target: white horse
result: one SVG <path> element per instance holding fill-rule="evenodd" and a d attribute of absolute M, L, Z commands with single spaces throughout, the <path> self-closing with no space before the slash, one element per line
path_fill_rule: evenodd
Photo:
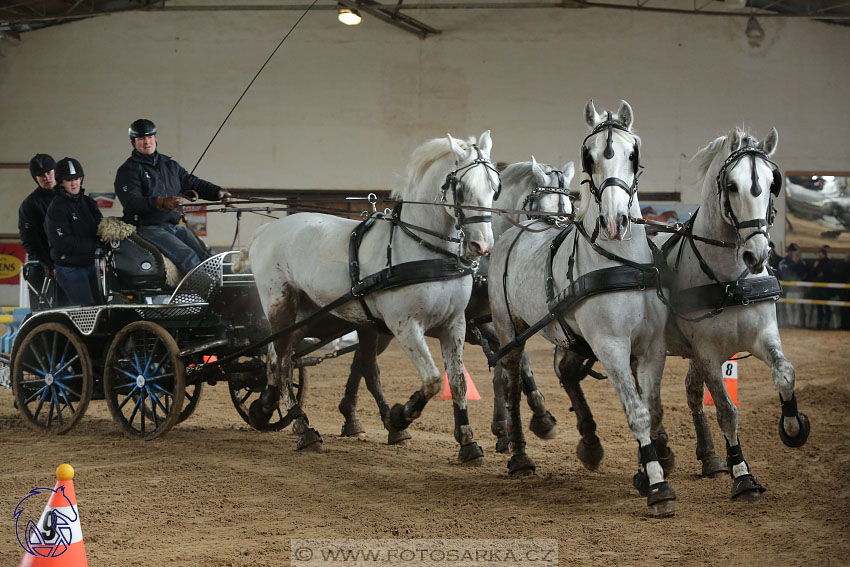
<path fill-rule="evenodd" d="M 572 231 L 525 232 L 518 228 L 510 229 L 498 240 L 490 260 L 490 297 L 494 325 L 505 355 L 500 362 L 508 377 L 509 406 L 513 423 L 520 423 L 520 369 L 523 332 L 538 329 L 553 344 L 567 347 L 585 341 L 601 361 L 624 408 L 630 428 L 639 444 L 640 474 L 646 476 L 650 488 L 647 503 L 653 516 L 666 516 L 675 513 L 675 493 L 665 480 L 651 441 L 651 433 L 660 423 L 661 406 L 657 386 L 664 368 L 666 347 L 662 336 L 667 312 L 656 294 L 652 255 L 642 225 L 632 225 L 630 219 L 641 215 L 636 195 L 640 140 L 632 131 L 633 111 L 624 100 L 616 114 L 599 114 L 590 100 L 585 109 L 585 118 L 591 130 L 582 145 L 582 167 L 584 174 L 580 214 Z M 522 427 L 511 428 L 512 457 L 508 466 L 512 475 L 533 472 L 534 463 L 526 453 Z M 629 369 L 632 356 L 636 361 L 636 374 L 644 399 L 638 394 Z M 600 245 L 595 240 L 602 235 L 609 240 Z M 646 404 L 653 406 L 652 418 Z"/>
<path fill-rule="evenodd" d="M 550 165 L 538 163 L 533 155 L 531 161 L 511 164 L 501 172 L 502 189 L 493 203 L 493 207 L 515 211 L 524 210 L 528 213 L 504 213 L 493 216 L 492 225 L 495 239 L 513 223 L 539 217 L 542 222 L 552 223 L 554 217 L 540 213 L 567 214 L 572 212 L 569 187 L 575 171 L 574 163 L 568 162 L 561 171 Z M 388 346 L 391 337 L 377 334 L 367 326 L 357 329 L 360 344 L 354 354 L 344 395 L 337 407 L 345 419 L 340 433 L 344 436 L 365 436 L 365 430 L 356 415 L 359 386 L 362 377 L 376 402 L 383 421 L 389 413 L 390 407 L 383 394 L 376 357 Z M 485 322 L 477 323 L 477 319 L 485 319 L 490 312 L 486 285 L 487 257 L 481 259 L 479 274 L 475 279 L 471 298 L 466 310 L 467 320 L 473 320 L 474 325 L 467 325 L 466 341 L 471 344 L 482 345 L 485 340 L 490 348 L 498 347 L 498 342 L 491 324 Z M 534 381 L 527 359 L 523 362 L 523 382 L 528 401 L 534 413 L 530 427 L 540 438 L 551 438 L 554 434 L 555 419 L 543 406 L 543 398 Z M 507 419 L 504 395 L 504 380 L 498 368 L 494 375 L 494 415 L 491 430 L 498 438 L 497 451 L 507 451 Z M 387 443 L 392 444 L 411 438 L 408 432 L 389 430 Z"/>
<path fill-rule="evenodd" d="M 794 367 L 783 356 L 773 302 L 779 295 L 778 282 L 768 274 L 765 264 L 769 251 L 768 229 L 774 220 L 773 198 L 780 192 L 781 176 L 777 167 L 769 158 L 776 150 L 779 136 L 774 128 L 763 142 L 736 128 L 727 135 L 717 138 L 695 155 L 701 186 L 701 204 L 680 234 L 657 234 L 652 239 L 661 249 L 664 267 L 669 269 L 673 312 L 669 315 L 666 335 L 668 350 L 673 354 L 692 359 L 686 381 L 687 402 L 691 410 L 697 437 L 697 457 L 702 463 L 702 476 L 732 474 L 732 499 L 758 500 L 764 489 L 752 474 L 744 458 L 737 432 L 737 411 L 726 391 L 720 370 L 724 361 L 737 352 L 750 351 L 770 367 L 782 406 L 778 435 L 787 446 L 800 447 L 806 442 L 811 427 L 807 416 L 797 410 Z M 578 453 L 586 467 L 596 469 L 602 453 L 592 416 L 579 386 L 584 373 L 578 370 L 582 360 L 568 352 L 557 364 L 558 374 L 574 405 L 582 439 Z M 726 438 L 728 466 L 716 453 L 703 408 L 704 384 L 708 386 L 716 405 L 718 421 Z M 655 441 L 657 454 L 666 456 L 665 469 L 672 468 L 673 462 L 662 427 Z M 593 452 L 583 451 L 581 447 L 594 447 Z"/>
<path fill-rule="evenodd" d="M 462 353 L 466 325 L 464 315 L 473 281 L 459 254 L 476 257 L 488 254 L 494 241 L 489 216 L 472 214 L 456 205 L 491 208 L 499 177 L 489 160 L 492 141 L 488 130 L 476 140 L 461 141 L 450 137 L 430 140 L 415 150 L 404 178 L 392 196 L 404 201 L 385 222 L 378 220 L 363 234 L 356 266 L 364 280 L 387 267 L 389 255 L 391 265 L 426 260 L 453 262 L 458 268 L 440 279 L 356 296 L 330 310 L 331 316 L 365 327 L 373 321 L 392 332 L 421 374 L 422 386 L 405 405 L 396 404 L 385 419 L 388 430 L 402 431 L 419 416 L 429 399 L 440 392 L 442 373 L 434 362 L 425 340 L 425 334 L 439 338 L 454 401 L 456 439 L 461 446 L 458 458 L 464 462 L 480 462 L 483 454 L 468 423 Z M 261 227 L 239 264 L 244 265 L 249 256 L 263 308 L 275 333 L 282 333 L 273 343 L 277 356 L 270 381 L 276 390 L 283 393 L 288 410 L 295 404 L 291 393 L 293 348 L 305 334 L 305 328 L 287 331 L 294 324 L 349 293 L 353 288 L 348 244 L 359 222 L 329 215 L 305 213 L 288 216 Z M 302 414 L 294 420 L 300 448 L 321 443 L 321 438 Z M 262 412 L 266 418 L 278 407 L 276 396 L 265 396 Z"/>
<path fill-rule="evenodd" d="M 682 317 L 671 316 L 667 337 L 670 352 L 691 359 L 685 387 L 697 434 L 697 456 L 702 462 L 703 476 L 726 473 L 727 467 L 716 454 L 703 410 L 703 391 L 706 384 L 715 402 L 718 421 L 726 439 L 728 471 L 733 477 L 732 498 L 757 499 L 764 490 L 752 474 L 743 455 L 737 432 L 738 420 L 737 411 L 726 391 L 720 370 L 724 361 L 737 352 L 751 352 L 770 367 L 783 407 L 778 432 L 786 446 L 797 447 L 805 444 L 810 428 L 808 418 L 797 410 L 794 367 L 784 357 L 776 320 L 775 300 L 779 297 L 779 283 L 768 273 L 766 262 L 769 252 L 768 230 L 774 220 L 773 198 L 779 194 L 782 178 L 777 167 L 769 158 L 776 151 L 779 133 L 773 128 L 762 143 L 737 127 L 727 135 L 717 138 L 695 155 L 702 185 L 700 207 L 689 222 L 684 237 L 672 240 L 668 235 L 655 239 L 664 251 L 667 264 L 673 271 L 672 293 L 674 308 Z M 687 238 L 691 234 L 703 239 Z"/>

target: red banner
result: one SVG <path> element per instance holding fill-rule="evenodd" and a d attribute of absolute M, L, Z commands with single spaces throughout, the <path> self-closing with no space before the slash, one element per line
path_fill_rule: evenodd
<path fill-rule="evenodd" d="M 0 244 L 0 284 L 12 284 L 16 285 L 19 283 L 21 270 L 26 257 L 26 253 L 22 244 Z"/>

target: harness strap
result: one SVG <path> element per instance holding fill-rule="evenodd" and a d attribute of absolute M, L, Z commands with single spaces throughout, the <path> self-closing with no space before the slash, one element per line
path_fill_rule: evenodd
<path fill-rule="evenodd" d="M 679 290 L 674 297 L 674 303 L 677 310 L 683 313 L 688 313 L 705 309 L 712 309 L 719 304 L 725 307 L 736 305 L 745 305 L 767 301 L 776 301 L 780 297 L 782 290 L 780 283 L 775 276 L 765 276 L 715 284 L 710 284 Z"/>

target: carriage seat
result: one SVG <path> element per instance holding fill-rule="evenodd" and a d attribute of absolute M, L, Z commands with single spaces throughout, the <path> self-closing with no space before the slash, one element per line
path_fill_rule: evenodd
<path fill-rule="evenodd" d="M 118 292 L 124 294 L 133 294 L 137 292 L 156 293 L 169 293 L 181 282 L 181 275 L 176 266 L 153 245 L 138 235 L 135 227 L 115 217 L 104 217 L 98 227 L 97 233 L 104 245 L 106 254 L 107 292 Z"/>

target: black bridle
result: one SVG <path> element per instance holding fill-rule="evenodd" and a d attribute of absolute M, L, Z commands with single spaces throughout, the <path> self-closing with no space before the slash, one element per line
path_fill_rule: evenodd
<path fill-rule="evenodd" d="M 490 174 L 486 175 L 494 193 L 494 200 L 499 198 L 501 190 L 501 180 L 498 172 L 488 159 L 484 157 L 478 145 L 472 145 L 477 155 L 476 159 L 461 167 L 457 167 L 453 171 L 449 172 L 439 194 L 440 202 L 447 205 L 446 194 L 451 189 L 454 207 L 455 227 L 459 232 L 463 232 L 463 226 L 470 224 L 491 222 L 491 215 L 482 215 L 466 216 L 461 206 L 464 201 L 465 188 L 463 180 L 467 173 L 475 167 L 481 165 L 497 176 L 498 184 L 494 187 Z"/>
<path fill-rule="evenodd" d="M 751 232 L 741 243 L 741 244 L 761 233 L 769 240 L 768 228 L 773 224 L 776 212 L 773 200 L 778 195 L 781 188 L 782 177 L 778 167 L 768 156 L 764 151 L 757 146 L 752 138 L 746 137 L 740 148 L 732 152 L 726 159 L 720 169 L 716 178 L 718 197 L 721 203 L 722 212 L 731 222 L 736 231 L 746 228 L 754 228 Z M 772 166 L 773 174 L 773 179 L 769 189 L 770 197 L 764 218 L 757 218 L 743 221 L 739 221 L 732 208 L 729 193 L 738 192 L 738 188 L 727 179 L 728 173 L 738 162 L 747 157 L 751 159 L 751 180 L 750 193 L 755 197 L 760 196 L 763 190 L 758 181 L 756 162 L 757 157 L 762 159 Z"/>
<path fill-rule="evenodd" d="M 633 135 L 629 127 L 619 120 L 613 119 L 609 111 L 606 120 L 598 124 L 585 138 L 582 143 L 581 150 L 582 171 L 587 174 L 588 178 L 582 181 L 582 184 L 587 183 L 594 198 L 600 207 L 603 190 L 611 186 L 618 186 L 629 194 L 629 205 L 630 209 L 637 189 L 641 166 L 639 156 L 639 145 L 635 143 L 633 152 L 629 159 L 633 162 L 633 180 L 630 185 L 618 177 L 610 177 L 605 179 L 600 186 L 596 186 L 593 177 L 593 161 L 586 143 L 589 139 L 607 129 L 607 141 L 603 156 L 607 159 L 614 158 L 613 141 L 613 130 L 617 129 Z"/>
<path fill-rule="evenodd" d="M 548 174 L 556 174 L 558 182 L 558 186 L 539 186 L 534 189 L 527 195 L 522 204 L 521 209 L 530 212 L 526 216 L 528 220 L 532 220 L 539 219 L 551 225 L 555 225 L 556 217 L 536 215 L 530 213 L 540 211 L 540 201 L 544 195 L 553 194 L 563 196 L 569 199 L 571 195 L 569 188 L 565 186 L 565 176 L 561 170 L 553 169 Z M 566 216 L 567 212 L 562 200 L 558 198 L 558 213 Z"/>

